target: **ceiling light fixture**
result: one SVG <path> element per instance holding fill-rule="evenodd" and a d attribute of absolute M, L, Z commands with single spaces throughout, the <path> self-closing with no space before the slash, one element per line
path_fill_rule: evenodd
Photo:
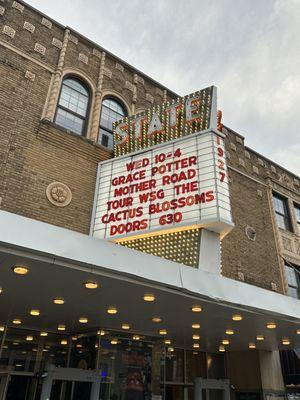
<path fill-rule="evenodd" d="M 160 335 L 167 335 L 167 330 L 165 329 L 160 329 L 159 332 Z"/>
<path fill-rule="evenodd" d="M 47 335 L 48 337 L 48 333 L 44 331 L 43 330 L 40 334 L 40 336 L 46 337 Z"/>
<path fill-rule="evenodd" d="M 290 345 L 290 340 L 287 338 L 283 338 L 282 340 L 282 344 L 285 345 Z"/>
<path fill-rule="evenodd" d="M 16 318 L 14 319 L 13 319 L 12 323 L 16 325 L 20 325 L 22 323 L 21 319 Z"/>
<path fill-rule="evenodd" d="M 174 352 L 174 348 L 173 347 L 169 347 L 168 350 L 170 352 Z"/>
<path fill-rule="evenodd" d="M 198 323 L 193 323 L 192 326 L 193 329 L 199 329 L 200 328 L 200 324 Z"/>
<path fill-rule="evenodd" d="M 223 345 L 229 345 L 229 343 L 230 343 L 228 339 L 223 339 L 222 342 Z"/>
<path fill-rule="evenodd" d="M 79 320 L 79 322 L 83 324 L 88 323 L 88 318 L 86 317 L 80 317 Z"/>
<path fill-rule="evenodd" d="M 116 307 L 111 306 L 107 309 L 107 313 L 112 315 L 117 314 L 118 311 Z"/>
<path fill-rule="evenodd" d="M 198 313 L 202 311 L 202 307 L 198 305 L 194 305 L 191 310 L 196 313 Z"/>
<path fill-rule="evenodd" d="M 275 329 L 276 327 L 276 323 L 272 322 L 268 322 L 266 325 L 267 328 L 270 329 Z"/>
<path fill-rule="evenodd" d="M 225 352 L 226 350 L 224 346 L 222 345 L 220 345 L 219 348 L 219 352 Z"/>
<path fill-rule="evenodd" d="M 59 297 L 53 299 L 53 303 L 57 305 L 63 305 L 65 302 L 63 298 Z"/>
<path fill-rule="evenodd" d="M 170 339 L 166 339 L 165 341 L 164 339 L 164 343 L 167 345 L 170 345 L 171 344 L 171 340 Z"/>
<path fill-rule="evenodd" d="M 250 349 L 255 349 L 256 348 L 256 344 L 251 342 L 251 344 L 250 342 L 248 346 L 249 348 Z"/>
<path fill-rule="evenodd" d="M 130 325 L 126 323 L 123 323 L 122 325 L 122 329 L 127 330 L 129 330 L 130 329 Z"/>
<path fill-rule="evenodd" d="M 232 320 L 235 321 L 241 321 L 243 319 L 242 315 L 238 314 L 234 314 L 232 317 Z"/>
<path fill-rule="evenodd" d="M 156 316 L 152 318 L 152 322 L 158 323 L 162 322 L 162 319 L 160 317 Z"/>
<path fill-rule="evenodd" d="M 234 330 L 230 329 L 226 329 L 225 333 L 228 335 L 233 335 L 234 334 Z"/>
<path fill-rule="evenodd" d="M 140 336 L 138 335 L 133 335 L 133 340 L 137 341 L 140 340 Z"/>
<path fill-rule="evenodd" d="M 36 309 L 32 309 L 31 311 L 30 309 L 30 315 L 35 316 L 39 316 L 40 315 L 40 311 Z"/>
<path fill-rule="evenodd" d="M 19 275 L 26 275 L 29 271 L 27 267 L 23 266 L 20 266 L 16 265 L 12 268 L 13 270 L 13 272 Z"/>
<path fill-rule="evenodd" d="M 67 345 L 67 343 L 68 343 L 66 339 L 62 339 L 60 343 L 62 344 L 60 345 Z"/>
<path fill-rule="evenodd" d="M 33 340 L 33 336 L 32 335 L 28 335 L 27 337 L 26 335 L 26 341 L 32 341 Z"/>
<path fill-rule="evenodd" d="M 193 334 L 192 337 L 193 340 L 199 340 L 200 339 L 200 335 L 196 334 Z"/>
<path fill-rule="evenodd" d="M 300 329 L 297 329 L 296 332 L 297 335 L 300 335 Z"/>
<path fill-rule="evenodd" d="M 256 338 L 257 341 L 264 341 L 264 336 L 262 335 L 257 335 Z"/>
<path fill-rule="evenodd" d="M 5 328 L 4 326 L 0 326 L 0 332 L 2 332 L 6 329 Z"/>
<path fill-rule="evenodd" d="M 146 301 L 147 302 L 151 302 L 155 301 L 155 297 L 154 294 L 148 293 L 146 293 L 143 298 L 145 302 Z"/>
<path fill-rule="evenodd" d="M 88 289 L 94 289 L 98 288 L 98 283 L 94 281 L 88 281 L 84 283 L 84 286 Z"/>
<path fill-rule="evenodd" d="M 99 330 L 97 333 L 98 335 L 103 336 L 107 333 L 103 330 Z"/>
<path fill-rule="evenodd" d="M 111 339 L 110 343 L 113 345 L 114 345 L 118 344 L 118 340 L 116 339 Z"/>
<path fill-rule="evenodd" d="M 66 326 L 62 324 L 59 324 L 57 329 L 60 331 L 65 331 L 66 330 Z"/>
<path fill-rule="evenodd" d="M 199 348 L 200 347 L 199 343 L 194 343 L 193 346 L 193 348 Z"/>

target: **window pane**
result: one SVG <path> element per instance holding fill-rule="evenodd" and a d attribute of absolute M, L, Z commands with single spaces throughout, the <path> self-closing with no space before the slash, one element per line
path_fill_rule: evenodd
<path fill-rule="evenodd" d="M 288 295 L 291 297 L 299 299 L 300 298 L 300 294 L 299 289 L 291 287 L 288 287 Z"/>
<path fill-rule="evenodd" d="M 113 99 L 105 99 L 102 104 L 102 107 L 100 119 L 99 139 L 99 143 L 106 147 L 111 148 L 113 147 L 113 129 L 112 124 L 117 121 L 121 120 L 126 115 L 124 109 L 120 103 Z"/>
<path fill-rule="evenodd" d="M 284 200 L 275 196 L 273 197 L 274 203 L 274 205 L 275 211 L 281 214 L 285 214 Z"/>
<path fill-rule="evenodd" d="M 276 214 L 276 218 L 278 226 L 279 227 L 283 229 L 288 230 L 289 228 L 288 223 L 286 217 L 282 216 L 283 215 Z"/>
<path fill-rule="evenodd" d="M 58 107 L 56 118 L 56 123 L 65 128 L 75 133 L 80 134 L 82 133 L 83 124 L 84 120 L 79 118 L 72 114 L 66 111 L 59 108 Z"/>
<path fill-rule="evenodd" d="M 295 205 L 295 210 L 297 222 L 298 223 L 300 224 L 300 207 Z"/>
<path fill-rule="evenodd" d="M 77 80 L 72 78 L 68 78 L 64 80 L 64 85 L 69 87 L 69 88 L 73 89 L 82 94 L 88 97 L 88 90 Z"/>
<path fill-rule="evenodd" d="M 174 352 L 168 352 L 166 356 L 166 381 L 171 382 L 183 382 L 184 380 L 184 361 L 183 350 L 181 349 L 174 349 Z"/>
<path fill-rule="evenodd" d="M 296 272 L 293 268 L 286 265 L 285 266 L 285 272 L 286 278 L 288 285 L 297 287 L 298 285 L 297 277 L 296 276 Z"/>

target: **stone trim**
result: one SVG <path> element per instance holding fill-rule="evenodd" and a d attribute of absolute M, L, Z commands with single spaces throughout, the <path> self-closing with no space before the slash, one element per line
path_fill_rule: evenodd
<path fill-rule="evenodd" d="M 230 145 L 231 150 L 236 151 L 236 149 L 237 149 L 235 144 L 231 142 Z"/>
<path fill-rule="evenodd" d="M 144 85 L 145 84 L 144 80 L 141 76 L 137 75 L 137 83 L 142 84 L 140 85 Z"/>
<path fill-rule="evenodd" d="M 101 52 L 98 50 L 94 48 L 92 52 L 93 55 L 101 59 Z"/>
<path fill-rule="evenodd" d="M 243 144 L 243 139 L 241 137 L 237 136 L 236 137 L 236 142 L 240 144 Z"/>
<path fill-rule="evenodd" d="M 65 184 L 61 182 L 52 182 L 47 186 L 46 191 L 46 196 L 49 202 L 58 207 L 65 207 L 70 204 L 70 203 L 72 199 L 72 193 L 69 187 Z"/>
<path fill-rule="evenodd" d="M 62 41 L 54 37 L 53 37 L 52 41 L 52 45 L 59 49 L 61 49 L 63 44 Z"/>
<path fill-rule="evenodd" d="M 112 71 L 109 69 L 105 67 L 103 69 L 103 75 L 104 75 L 111 79 L 112 77 Z"/>
<path fill-rule="evenodd" d="M 35 29 L 35 26 L 27 21 L 25 21 L 23 26 L 23 30 L 24 29 L 30 32 L 30 33 L 34 33 Z"/>
<path fill-rule="evenodd" d="M 116 61 L 115 67 L 116 69 L 122 72 L 124 72 L 124 66 L 117 62 Z"/>
<path fill-rule="evenodd" d="M 6 24 L 3 28 L 2 34 L 3 33 L 13 39 L 15 35 L 16 31 L 11 27 L 7 25 Z"/>
<path fill-rule="evenodd" d="M 86 64 L 88 64 L 89 59 L 88 58 L 85 54 L 81 53 L 79 53 L 78 58 L 78 60 Z"/>
<path fill-rule="evenodd" d="M 229 165 L 228 164 L 227 168 L 235 172 L 240 174 L 245 177 L 263 186 L 267 187 L 268 185 L 253 177 L 233 167 Z"/>
<path fill-rule="evenodd" d="M 24 10 L 24 6 L 16 1 L 13 1 L 12 5 L 12 9 L 13 8 L 21 12 L 22 14 Z"/>
<path fill-rule="evenodd" d="M 246 150 L 245 150 L 244 154 L 245 152 L 245 156 L 247 159 L 251 159 L 251 157 L 250 153 Z"/>
<path fill-rule="evenodd" d="M 133 92 L 135 91 L 135 87 L 134 84 L 128 81 L 125 81 L 125 88 Z"/>
<path fill-rule="evenodd" d="M 243 166 L 244 167 L 245 167 L 245 163 L 244 159 L 240 158 L 237 160 L 239 161 L 239 165 Z"/>
<path fill-rule="evenodd" d="M 3 16 L 5 12 L 5 8 L 2 6 L 0 6 L 0 16 Z"/>
<path fill-rule="evenodd" d="M 41 24 L 49 29 L 52 29 L 52 22 L 47 19 L 43 17 L 41 23 Z"/>
<path fill-rule="evenodd" d="M 42 45 L 39 43 L 35 43 L 34 51 L 41 54 L 41 55 L 45 55 L 46 51 L 46 47 Z"/>
<path fill-rule="evenodd" d="M 158 88 L 156 88 L 155 91 L 156 94 L 162 97 L 163 97 L 164 93 L 162 92 L 164 91 Z"/>
<path fill-rule="evenodd" d="M 258 167 L 254 166 L 253 167 L 253 172 L 258 175 L 259 174 L 259 170 Z"/>
<path fill-rule="evenodd" d="M 153 104 L 154 100 L 154 98 L 150 93 L 146 93 L 146 100 L 152 104 Z"/>
<path fill-rule="evenodd" d="M 30 71 L 27 70 L 25 73 L 25 78 L 33 82 L 35 79 L 36 75 Z"/>
<path fill-rule="evenodd" d="M 71 34 L 69 36 L 69 41 L 75 44 L 76 46 L 78 43 L 78 38 L 75 36 Z"/>

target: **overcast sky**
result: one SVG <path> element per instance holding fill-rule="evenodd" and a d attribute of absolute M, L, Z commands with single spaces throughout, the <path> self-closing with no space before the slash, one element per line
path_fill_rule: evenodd
<path fill-rule="evenodd" d="M 184 95 L 213 84 L 218 87 L 218 106 L 223 112 L 223 123 L 244 136 L 247 145 L 295 173 L 300 174 L 300 0 L 26 0 L 32 5 L 64 25 L 68 25 L 179 94 Z"/>

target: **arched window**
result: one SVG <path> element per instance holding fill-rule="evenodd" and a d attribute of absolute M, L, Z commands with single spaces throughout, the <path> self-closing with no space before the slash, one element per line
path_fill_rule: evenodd
<path fill-rule="evenodd" d="M 99 143 L 104 146 L 108 148 L 113 148 L 113 132 L 112 123 L 119 120 L 123 118 L 127 115 L 125 108 L 120 102 L 112 98 L 107 98 L 103 100 L 102 105 L 100 120 L 99 135 Z"/>
<path fill-rule="evenodd" d="M 66 77 L 63 81 L 55 117 L 55 123 L 77 134 L 81 135 L 85 134 L 87 122 L 89 99 L 89 91 L 87 86 L 79 80 L 73 77 Z"/>

